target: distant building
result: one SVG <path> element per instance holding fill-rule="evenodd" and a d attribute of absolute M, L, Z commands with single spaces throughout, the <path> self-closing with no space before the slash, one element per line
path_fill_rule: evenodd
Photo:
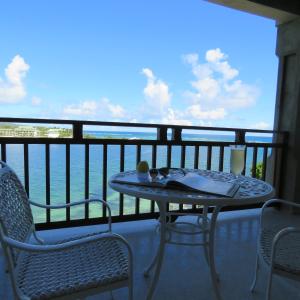
<path fill-rule="evenodd" d="M 58 138 L 60 134 L 60 130 L 58 129 L 49 129 L 47 135 L 49 138 Z"/>
<path fill-rule="evenodd" d="M 15 129 L 15 131 L 17 136 L 20 137 L 35 137 L 37 136 L 37 132 L 36 128 L 27 126 L 20 126 Z"/>
<path fill-rule="evenodd" d="M 0 128 L 0 136 L 5 137 L 37 137 L 37 132 L 36 128 L 28 126 L 18 126 L 20 127 L 8 128 Z"/>

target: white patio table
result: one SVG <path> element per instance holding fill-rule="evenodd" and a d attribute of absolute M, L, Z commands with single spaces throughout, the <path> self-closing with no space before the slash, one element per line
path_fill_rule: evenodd
<path fill-rule="evenodd" d="M 236 179 L 233 174 L 216 171 L 187 169 L 183 169 L 187 172 L 195 172 L 203 176 L 211 178 L 216 180 L 228 182 L 237 182 L 240 186 L 239 190 L 233 198 L 204 194 L 205 193 L 187 191 L 175 189 L 169 189 L 120 183 L 113 182 L 114 180 L 129 174 L 135 173 L 135 171 L 130 171 L 119 173 L 111 177 L 109 181 L 110 187 L 118 192 L 132 196 L 155 201 L 159 209 L 160 215 L 160 242 L 158 251 L 152 262 L 145 272 L 145 277 L 155 265 L 155 272 L 147 294 L 147 300 L 151 299 L 153 295 L 159 276 L 163 259 L 165 246 L 166 243 L 174 244 L 193 245 L 204 246 L 206 252 L 206 258 L 209 265 L 210 273 L 216 298 L 221 299 L 218 283 L 218 277 L 215 266 L 214 253 L 214 239 L 217 216 L 223 206 L 235 206 L 254 204 L 267 201 L 274 196 L 274 190 L 271 185 L 263 181 L 249 177 L 239 175 Z M 168 215 L 167 208 L 167 203 L 172 203 L 192 205 L 202 205 L 204 213 L 202 227 L 200 223 L 201 231 L 197 233 L 203 233 L 203 243 L 195 243 L 191 244 L 185 243 L 172 242 L 167 233 L 170 228 L 166 220 Z M 207 215 L 208 207 L 213 207 L 213 212 L 209 221 Z M 208 235 L 208 242 L 206 236 L 206 235 Z"/>

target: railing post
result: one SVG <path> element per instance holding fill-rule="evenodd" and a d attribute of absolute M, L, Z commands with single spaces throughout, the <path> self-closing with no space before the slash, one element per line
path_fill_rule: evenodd
<path fill-rule="evenodd" d="M 289 135 L 288 132 L 282 132 L 278 133 L 273 134 L 273 142 L 278 143 L 280 143 L 284 145 L 284 147 L 280 149 L 272 149 L 272 152 L 271 157 L 268 158 L 268 164 L 271 165 L 272 170 L 272 174 L 271 172 L 267 173 L 267 181 L 271 181 L 271 183 L 275 186 L 275 190 L 277 194 L 276 196 L 279 197 L 284 197 L 283 192 L 283 188 L 285 177 L 284 179 L 283 173 L 284 175 L 286 165 L 282 163 L 286 160 L 286 156 L 288 144 L 288 139 Z"/>
<path fill-rule="evenodd" d="M 73 126 L 73 137 L 74 141 L 81 141 L 83 138 L 83 124 L 81 123 L 74 123 Z"/>
<path fill-rule="evenodd" d="M 5 143 L 1 143 L 1 160 L 5 162 L 6 162 L 6 144 Z"/>
<path fill-rule="evenodd" d="M 172 141 L 181 141 L 182 139 L 182 129 L 180 128 L 172 128 L 172 138 L 171 136 Z"/>
<path fill-rule="evenodd" d="M 236 130 L 235 133 L 235 143 L 238 144 L 245 144 L 245 131 L 243 130 Z"/>
<path fill-rule="evenodd" d="M 157 140 L 162 141 L 167 141 L 167 132 L 168 128 L 166 127 L 158 127 L 157 130 Z"/>

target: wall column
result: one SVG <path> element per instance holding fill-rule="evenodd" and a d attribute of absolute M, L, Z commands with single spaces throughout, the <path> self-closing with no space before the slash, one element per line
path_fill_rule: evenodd
<path fill-rule="evenodd" d="M 288 144 L 283 154 L 283 159 L 280 171 L 281 180 L 279 196 L 289 201 L 300 202 L 300 17 L 287 23 L 278 25 L 276 53 L 279 59 L 278 79 L 276 100 L 274 126 L 274 130 L 283 131 L 288 131 Z M 275 137 L 275 142 L 278 137 Z"/>

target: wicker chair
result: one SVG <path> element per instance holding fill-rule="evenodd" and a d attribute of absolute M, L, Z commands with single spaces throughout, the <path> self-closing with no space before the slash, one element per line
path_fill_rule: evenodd
<path fill-rule="evenodd" d="M 54 206 L 38 204 L 30 201 L 20 181 L 12 169 L 0 160 L 0 235 L 1 243 L 5 256 L 13 288 L 15 299 L 75 299 L 127 286 L 129 290 L 129 300 L 133 297 L 132 278 L 132 251 L 126 240 L 120 236 L 111 232 L 111 214 L 110 209 L 106 202 L 96 199 L 87 200 L 64 205 Z M 107 207 L 109 217 L 108 230 L 62 241 L 52 244 L 45 244 L 36 234 L 30 204 L 49 209 L 58 209 L 90 202 L 100 202 Z M 31 243 L 34 238 L 38 243 Z"/>
<path fill-rule="evenodd" d="M 253 292 L 257 281 L 257 273 L 260 265 L 267 266 L 269 274 L 267 286 L 266 299 L 269 300 L 271 296 L 271 291 L 273 274 L 275 274 L 299 281 L 300 279 L 300 220 L 299 216 L 291 214 L 290 211 L 284 210 L 285 207 L 289 207 L 300 208 L 299 204 L 277 199 L 266 201 L 262 208 L 260 220 L 260 230 L 259 234 L 257 255 L 256 262 L 256 267 L 254 279 L 250 290 Z M 280 204 L 282 206 L 282 210 L 275 210 L 269 207 Z"/>

